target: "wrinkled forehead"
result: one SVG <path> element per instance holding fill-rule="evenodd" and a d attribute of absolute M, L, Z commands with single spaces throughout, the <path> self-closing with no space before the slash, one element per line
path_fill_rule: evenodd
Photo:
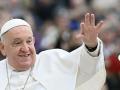
<path fill-rule="evenodd" d="M 13 29 L 19 26 L 26 26 L 31 28 L 31 27 L 25 20 L 19 19 L 12 19 L 8 21 L 2 26 L 0 33 L 0 38 L 7 32 L 11 31 L 12 30 L 17 30 L 15 29 Z M 18 30 L 20 30 L 20 29 L 16 29 Z M 30 28 L 29 30 L 31 30 Z"/>

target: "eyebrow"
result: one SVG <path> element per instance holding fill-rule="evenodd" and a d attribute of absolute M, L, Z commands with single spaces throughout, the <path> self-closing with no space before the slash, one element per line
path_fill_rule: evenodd
<path fill-rule="evenodd" d="M 13 42 L 19 40 L 21 40 L 21 38 L 17 38 L 13 39 Z M 33 39 L 33 37 L 29 36 L 31 37 L 26 38 L 29 39 Z"/>

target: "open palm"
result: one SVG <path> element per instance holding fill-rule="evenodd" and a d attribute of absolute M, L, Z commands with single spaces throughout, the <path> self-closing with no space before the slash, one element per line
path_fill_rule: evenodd
<path fill-rule="evenodd" d="M 97 44 L 97 40 L 98 34 L 100 31 L 102 27 L 103 23 L 103 21 L 100 21 L 96 26 L 95 23 L 95 18 L 94 14 L 87 13 L 85 16 L 85 18 L 84 23 L 83 21 L 80 25 L 81 29 L 80 28 L 81 31 L 78 36 L 78 37 L 82 38 L 83 42 L 89 47 L 95 47 Z"/>

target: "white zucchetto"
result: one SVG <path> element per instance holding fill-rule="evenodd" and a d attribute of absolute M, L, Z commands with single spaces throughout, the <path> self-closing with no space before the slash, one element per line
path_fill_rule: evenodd
<path fill-rule="evenodd" d="M 23 26 L 21 25 L 31 27 L 30 24 L 29 24 L 25 21 L 21 19 L 12 19 L 8 21 L 2 26 L 0 33 L 0 37 L 7 32 L 13 28 L 17 26 Z"/>

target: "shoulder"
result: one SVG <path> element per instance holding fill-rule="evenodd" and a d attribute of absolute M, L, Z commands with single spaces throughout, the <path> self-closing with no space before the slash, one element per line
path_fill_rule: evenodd
<path fill-rule="evenodd" d="M 53 56 L 51 55 L 55 56 L 56 55 L 61 56 L 68 55 L 70 53 L 62 49 L 49 49 L 51 50 L 46 50 L 39 53 L 38 55 L 45 55 L 50 56 L 48 55 Z"/>
<path fill-rule="evenodd" d="M 47 50 L 43 51 L 38 54 L 37 54 L 36 58 L 37 56 L 37 61 L 40 62 L 40 61 L 43 62 L 48 62 L 46 63 L 50 62 L 48 63 L 58 62 L 65 59 L 65 57 L 69 55 L 69 52 L 66 51 L 61 49 L 49 49 L 51 50 Z"/>

